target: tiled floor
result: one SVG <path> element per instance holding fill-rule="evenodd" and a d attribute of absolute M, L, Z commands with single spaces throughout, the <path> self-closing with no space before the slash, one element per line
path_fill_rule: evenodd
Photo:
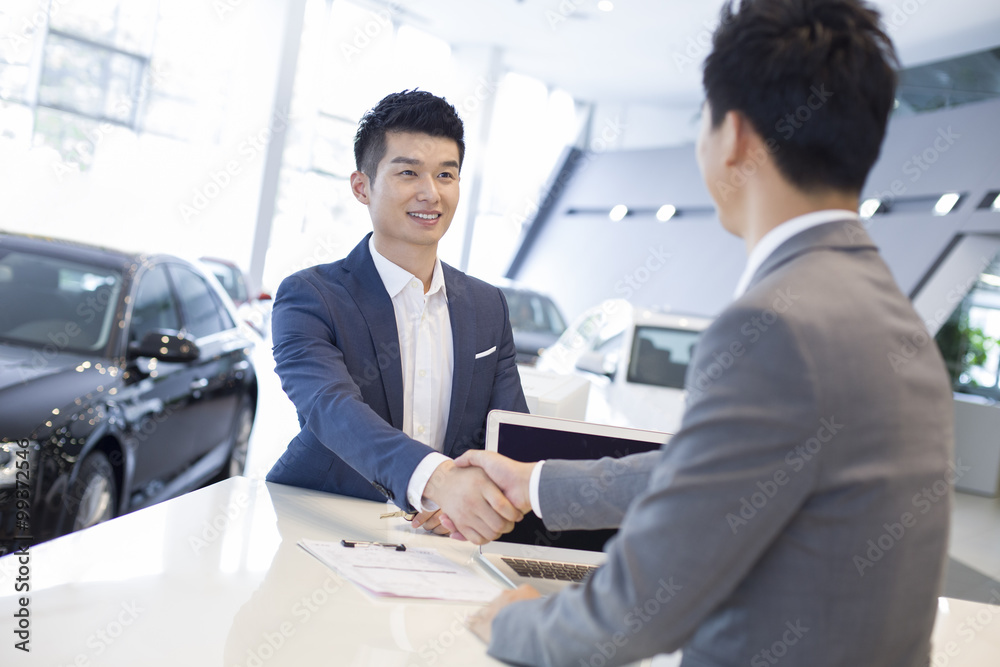
<path fill-rule="evenodd" d="M 948 596 L 1000 604 L 1000 596 L 993 591 L 1000 592 L 1000 498 L 987 498 L 956 492 L 949 551 L 952 561 L 947 569 L 944 594 Z M 246 475 L 262 479 L 298 430 L 294 407 L 281 389 L 270 352 L 270 340 L 257 350 L 255 361 L 258 375 L 260 397 L 257 418 L 251 440 Z"/>

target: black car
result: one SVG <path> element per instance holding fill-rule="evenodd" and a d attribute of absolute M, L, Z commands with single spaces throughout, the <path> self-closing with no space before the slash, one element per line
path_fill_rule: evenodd
<path fill-rule="evenodd" d="M 249 355 L 255 340 L 237 326 L 233 306 L 215 281 L 191 263 L 169 255 L 133 255 L 75 243 L 0 233 L 0 553 L 14 545 L 37 543 L 173 497 L 214 480 L 242 473 L 257 403 L 257 380 Z"/>
<path fill-rule="evenodd" d="M 514 342 L 516 350 L 516 362 L 533 366 L 538 360 L 540 352 L 557 341 L 566 328 L 566 323 L 560 311 L 551 298 L 534 290 L 510 281 L 500 281 L 498 287 L 502 290 L 507 301 Z"/>

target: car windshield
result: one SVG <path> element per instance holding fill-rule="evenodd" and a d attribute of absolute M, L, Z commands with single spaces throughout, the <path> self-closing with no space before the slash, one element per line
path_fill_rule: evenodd
<path fill-rule="evenodd" d="M 635 331 L 627 378 L 629 382 L 683 389 L 685 375 L 696 345 L 701 332 L 650 326 L 638 326 Z"/>
<path fill-rule="evenodd" d="M 552 301 L 545 296 L 535 293 L 510 290 L 506 290 L 505 295 L 508 305 L 512 329 L 516 332 L 541 332 L 550 333 L 558 336 L 565 330 L 566 326 L 558 310 Z"/>
<path fill-rule="evenodd" d="M 39 348 L 55 353 L 63 351 L 92 352 L 103 349 L 107 345 L 114 327 L 114 312 L 122 282 L 121 274 L 114 270 L 20 250 L 12 250 L 0 255 L 0 342 Z"/>

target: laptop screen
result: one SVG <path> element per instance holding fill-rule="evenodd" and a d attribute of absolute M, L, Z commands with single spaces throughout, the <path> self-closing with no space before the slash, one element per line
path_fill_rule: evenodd
<path fill-rule="evenodd" d="M 512 459 L 523 462 L 533 462 L 542 459 L 568 459 L 573 460 L 596 459 L 608 456 L 619 457 L 660 448 L 660 443 L 621 437 L 581 433 L 557 429 L 500 422 L 497 434 L 497 451 Z M 511 532 L 501 537 L 498 541 L 511 543 L 593 551 L 601 551 L 608 540 L 615 534 L 616 530 L 600 530 L 590 531 L 580 530 L 552 531 L 547 529 L 541 520 L 533 512 L 529 512 L 515 527 Z M 593 488 L 589 493 L 599 494 L 602 489 L 602 480 L 595 478 Z M 586 499 L 588 491 L 582 491 L 582 495 Z"/>

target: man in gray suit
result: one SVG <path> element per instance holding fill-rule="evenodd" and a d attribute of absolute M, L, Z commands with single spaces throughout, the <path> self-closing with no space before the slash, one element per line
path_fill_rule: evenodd
<path fill-rule="evenodd" d="M 680 430 L 661 451 L 616 462 L 519 464 L 484 452 L 468 452 L 459 463 L 482 466 L 520 510 L 534 509 L 551 528 L 621 527 L 607 547 L 608 561 L 588 581 L 545 599 L 527 587 L 505 593 L 473 620 L 472 629 L 489 643 L 489 654 L 516 664 L 603 667 L 683 648 L 683 665 L 926 666 L 948 536 L 953 428 L 950 388 L 942 359 L 919 317 L 899 289 L 856 214 L 860 190 L 878 153 L 894 98 L 893 50 L 875 12 L 856 0 L 744 0 L 736 10 L 725 6 L 704 71 L 705 105 L 697 151 L 700 168 L 725 228 L 745 240 L 750 258 L 734 301 L 702 336 L 687 377 L 688 403 Z M 592 494 L 597 479 L 604 493 Z"/>

